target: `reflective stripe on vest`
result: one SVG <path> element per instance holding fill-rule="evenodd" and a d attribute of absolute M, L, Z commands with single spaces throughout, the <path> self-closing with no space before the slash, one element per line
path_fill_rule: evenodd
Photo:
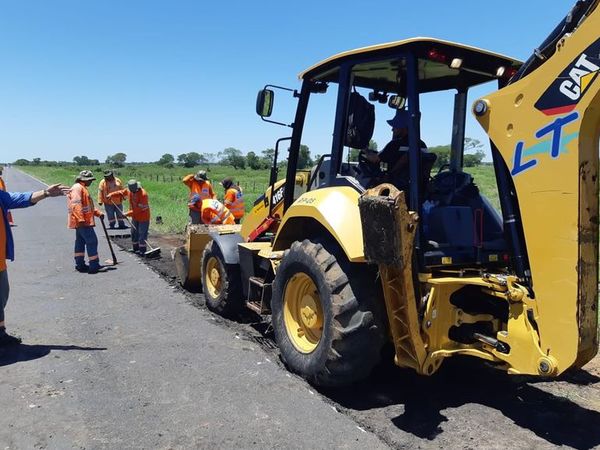
<path fill-rule="evenodd" d="M 241 213 L 245 213 L 245 207 L 243 199 L 242 193 L 236 189 L 232 189 L 235 191 L 235 200 L 232 202 L 225 202 L 225 206 L 237 217 Z"/>
<path fill-rule="evenodd" d="M 226 219 L 230 216 L 231 216 L 231 212 L 225 207 L 221 204 L 220 203 L 219 208 L 220 209 L 215 210 L 215 216 L 211 219 L 211 223 L 219 222 L 224 223 Z"/>

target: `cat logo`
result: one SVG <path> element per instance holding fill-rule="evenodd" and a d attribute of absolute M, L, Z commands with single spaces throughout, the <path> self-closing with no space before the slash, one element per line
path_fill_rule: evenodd
<path fill-rule="evenodd" d="M 600 39 L 590 46 L 565 68 L 557 78 L 544 93 L 536 103 L 535 107 L 546 115 L 551 116 L 568 113 L 572 111 L 576 108 L 579 101 L 596 79 L 600 71 Z"/>
<path fill-rule="evenodd" d="M 562 93 L 570 99 L 577 101 L 598 74 L 600 67 L 590 61 L 585 53 L 580 56 L 580 57 L 573 68 L 569 72 L 569 79 L 562 82 L 560 86 L 560 92 Z"/>

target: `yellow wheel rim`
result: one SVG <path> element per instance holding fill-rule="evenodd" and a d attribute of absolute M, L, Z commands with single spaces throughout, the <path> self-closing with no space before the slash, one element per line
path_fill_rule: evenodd
<path fill-rule="evenodd" d="M 206 264 L 205 279 L 205 285 L 208 292 L 211 297 L 216 298 L 220 295 L 221 291 L 221 281 L 220 266 L 219 262 L 216 257 L 210 257 Z"/>
<path fill-rule="evenodd" d="M 296 349 L 302 353 L 307 354 L 313 352 L 318 345 L 321 338 L 324 319 L 322 307 L 319 294 L 315 284 L 311 278 L 305 273 L 297 273 L 288 281 L 285 288 L 283 305 L 284 321 L 288 336 Z"/>

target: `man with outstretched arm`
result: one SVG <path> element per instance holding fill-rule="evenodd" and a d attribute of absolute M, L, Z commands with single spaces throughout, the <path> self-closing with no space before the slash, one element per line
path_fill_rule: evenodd
<path fill-rule="evenodd" d="M 5 191 L 7 191 L 6 185 L 2 177 L 3 171 L 3 167 L 0 166 L 0 190 Z M 10 211 L 6 211 L 6 215 L 9 223 L 12 227 L 14 224 L 12 216 L 12 215 Z"/>
<path fill-rule="evenodd" d="M 12 234 L 8 220 L 7 210 L 11 209 L 26 208 L 34 205 L 45 198 L 63 195 L 63 191 L 69 188 L 56 184 L 44 190 L 34 192 L 16 193 L 0 190 L 0 301 L 0 347 L 18 344 L 22 341 L 20 338 L 9 335 L 6 331 L 4 311 L 9 297 L 9 285 L 6 260 L 14 260 L 14 244 Z"/>

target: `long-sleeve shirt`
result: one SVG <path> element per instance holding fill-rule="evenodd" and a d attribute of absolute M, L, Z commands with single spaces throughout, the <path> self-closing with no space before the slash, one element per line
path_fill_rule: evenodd
<path fill-rule="evenodd" d="M 11 193 L 0 190 L 0 213 L 1 217 L 0 226 L 0 271 L 6 270 L 6 259 L 14 260 L 14 242 L 6 211 L 10 209 L 26 208 L 27 207 L 32 206 L 31 200 L 32 192 L 18 193 Z"/>
<path fill-rule="evenodd" d="M 92 199 L 87 188 L 83 183 L 77 182 L 72 187 L 67 197 L 67 203 L 69 212 L 68 221 L 68 227 L 73 229 L 83 226 L 95 226 L 95 222 L 94 217 L 102 214 L 100 210 L 96 209 Z"/>
<path fill-rule="evenodd" d="M 232 187 L 226 190 L 224 197 L 224 205 L 229 209 L 236 219 L 240 219 L 244 216 L 245 212 L 245 206 L 242 193 L 241 188 L 237 187 Z"/>
<path fill-rule="evenodd" d="M 128 197 L 130 208 L 126 213 L 126 215 L 131 217 L 134 220 L 140 222 L 146 222 L 150 220 L 150 212 L 148 196 L 147 192 L 143 188 L 139 188 L 135 193 L 130 191 L 129 190 Z"/>
<path fill-rule="evenodd" d="M 102 205 L 102 203 L 111 205 L 113 203 L 117 205 L 122 204 L 123 197 L 118 195 L 112 196 L 109 201 L 108 194 L 118 191 L 123 190 L 123 184 L 119 178 L 114 177 L 113 180 L 102 179 L 99 184 L 98 189 L 98 203 Z"/>
<path fill-rule="evenodd" d="M 216 196 L 209 181 L 203 180 L 199 181 L 195 179 L 193 173 L 184 177 L 182 181 L 190 189 L 188 207 L 193 210 L 200 212 L 201 208 L 199 205 L 203 200 L 216 198 Z"/>
<path fill-rule="evenodd" d="M 235 222 L 234 216 L 231 213 L 222 203 L 215 199 L 207 199 L 202 201 L 201 210 L 201 218 L 203 223 L 215 225 L 222 224 L 234 224 Z"/>

